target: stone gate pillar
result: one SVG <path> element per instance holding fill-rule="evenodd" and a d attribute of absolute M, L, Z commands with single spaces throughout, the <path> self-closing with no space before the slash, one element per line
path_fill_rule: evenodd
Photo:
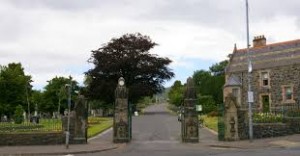
<path fill-rule="evenodd" d="M 87 143 L 87 138 L 88 118 L 87 105 L 85 97 L 83 95 L 79 95 L 79 96 L 75 104 L 74 110 L 70 111 L 70 125 L 69 131 L 70 135 L 69 142 L 71 144 L 83 144 Z M 67 131 L 68 127 L 68 116 L 64 116 L 62 119 L 63 131 Z"/>
<path fill-rule="evenodd" d="M 129 142 L 131 137 L 130 138 L 131 130 L 131 124 L 129 120 L 129 112 L 128 95 L 128 91 L 125 85 L 125 81 L 123 77 L 119 78 L 117 87 L 115 91 L 115 95 L 114 114 L 113 135 L 113 142 L 116 143 L 122 143 Z"/>
<path fill-rule="evenodd" d="M 225 110 L 224 117 L 225 131 L 224 136 L 225 140 L 230 141 L 240 140 L 239 139 L 238 132 L 238 119 L 237 112 L 238 108 L 237 106 L 236 97 L 235 97 L 231 94 L 230 94 L 226 97 L 225 98 Z"/>
<path fill-rule="evenodd" d="M 199 142 L 199 138 L 198 121 L 198 116 L 196 110 L 196 105 L 197 101 L 196 92 L 193 80 L 192 78 L 188 78 L 187 82 L 187 86 L 184 95 L 184 99 L 183 108 L 184 110 L 183 115 L 183 119 L 181 123 L 182 125 L 182 141 L 184 142 L 191 143 L 195 143 Z"/>

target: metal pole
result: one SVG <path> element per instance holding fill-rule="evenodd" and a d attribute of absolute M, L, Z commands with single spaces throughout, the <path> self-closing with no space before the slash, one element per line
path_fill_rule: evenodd
<path fill-rule="evenodd" d="M 26 89 L 25 87 L 26 91 L 26 95 L 28 108 L 28 120 L 30 123 L 30 106 L 28 94 L 28 87 L 29 83 L 30 82 L 26 81 Z"/>
<path fill-rule="evenodd" d="M 250 56 L 249 45 L 250 47 L 249 40 L 249 13 L 248 0 L 246 0 L 246 21 L 247 37 L 247 50 L 248 66 L 248 96 L 251 96 L 251 94 L 253 94 L 251 90 L 251 78 L 252 66 Z M 252 114 L 252 100 L 248 97 L 248 106 L 249 122 L 249 138 L 252 143 L 253 137 L 253 131 Z"/>
<path fill-rule="evenodd" d="M 70 117 L 71 101 L 71 93 L 72 85 L 70 81 L 70 84 L 67 84 L 66 87 L 68 87 L 68 116 L 67 125 L 66 140 L 66 146 L 67 150 L 69 148 L 69 144 L 70 130 Z"/>

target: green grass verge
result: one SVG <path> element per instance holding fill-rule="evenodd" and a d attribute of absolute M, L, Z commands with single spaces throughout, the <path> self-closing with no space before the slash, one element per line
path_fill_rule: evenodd
<path fill-rule="evenodd" d="M 90 138 L 97 135 L 98 134 L 106 130 L 111 127 L 112 127 L 113 123 L 113 122 L 112 118 L 97 118 L 102 122 L 92 123 L 94 124 L 89 124 L 88 131 L 88 138 Z"/>
<path fill-rule="evenodd" d="M 208 117 L 207 115 L 203 115 L 199 118 L 202 118 L 204 121 L 204 125 L 208 128 L 217 132 L 218 132 L 218 117 Z"/>

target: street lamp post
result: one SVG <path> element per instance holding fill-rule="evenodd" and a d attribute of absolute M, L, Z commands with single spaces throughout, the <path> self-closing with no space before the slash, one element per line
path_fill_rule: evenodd
<path fill-rule="evenodd" d="M 70 112 L 71 106 L 71 93 L 72 85 L 70 81 L 70 84 L 66 84 L 65 86 L 68 90 L 68 111 L 67 126 L 66 136 L 66 140 L 65 144 L 66 142 L 66 146 L 67 150 L 69 148 L 69 144 L 70 130 L 70 114 L 71 110 Z"/>
<path fill-rule="evenodd" d="M 249 13 L 248 0 L 246 0 L 246 21 L 247 39 L 247 49 L 248 73 L 248 105 L 249 123 L 249 138 L 252 143 L 253 137 L 253 131 L 252 114 L 252 103 L 254 102 L 253 97 L 253 92 L 251 90 L 251 79 L 252 65 L 250 57 L 250 53 L 249 46 L 250 48 L 249 39 Z"/>

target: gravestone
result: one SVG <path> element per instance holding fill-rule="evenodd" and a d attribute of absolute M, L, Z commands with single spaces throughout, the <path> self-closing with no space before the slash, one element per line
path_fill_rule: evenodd
<path fill-rule="evenodd" d="M 196 92 L 193 80 L 192 78 L 188 78 L 187 82 L 187 86 L 184 94 L 184 98 L 183 109 L 184 109 L 182 123 L 181 121 L 182 127 L 182 141 L 188 143 L 195 143 L 199 142 L 199 138 L 198 119 L 198 115 L 196 109 L 196 105 L 197 101 Z"/>
<path fill-rule="evenodd" d="M 114 115 L 113 136 L 113 142 L 116 143 L 123 143 L 130 142 L 131 138 L 130 133 L 131 135 L 131 124 L 129 116 L 129 110 L 128 95 L 128 91 L 125 85 L 125 81 L 124 78 L 121 77 L 118 82 L 117 88 L 116 88 L 115 92 L 115 96 Z"/>

